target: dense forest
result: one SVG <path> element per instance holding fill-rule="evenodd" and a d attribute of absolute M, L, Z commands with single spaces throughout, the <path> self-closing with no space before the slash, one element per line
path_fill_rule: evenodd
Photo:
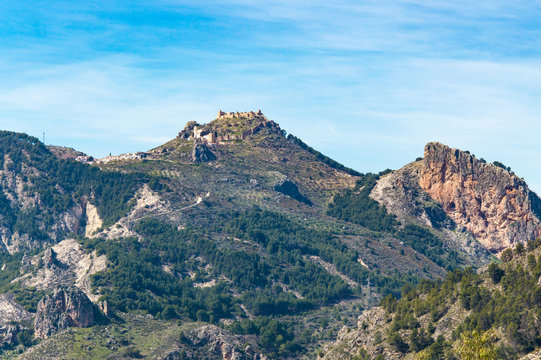
<path fill-rule="evenodd" d="M 359 255 L 327 232 L 306 228 L 278 213 L 256 208 L 227 215 L 213 227 L 202 229 L 188 228 L 180 229 L 154 218 L 145 218 L 138 223 L 135 229 L 140 238 L 123 238 L 108 242 L 98 238 L 80 240 L 87 250 L 106 255 L 111 264 L 106 271 L 93 275 L 93 287 L 102 289 L 103 297 L 117 311 L 143 310 L 162 319 L 186 318 L 218 324 L 220 319 L 238 317 L 247 319 L 231 324 L 230 329 L 241 334 L 246 333 L 269 336 L 269 331 L 278 338 L 274 343 L 266 341 L 264 346 L 268 351 L 296 352 L 302 345 L 291 341 L 290 335 L 275 317 L 300 313 L 363 293 L 362 287 L 351 287 L 339 277 L 328 273 L 324 268 L 310 260 L 309 256 L 316 256 L 335 265 L 338 270 L 359 284 L 363 284 L 369 278 L 383 296 L 392 293 L 398 295 L 401 287 L 408 281 L 417 282 L 414 276 L 389 277 L 372 273 L 357 261 Z M 194 286 L 210 279 L 219 279 L 215 286 L 205 287 Z M 249 320 L 241 305 L 242 303 L 257 320 Z M 231 287 L 239 296 L 231 296 Z"/>

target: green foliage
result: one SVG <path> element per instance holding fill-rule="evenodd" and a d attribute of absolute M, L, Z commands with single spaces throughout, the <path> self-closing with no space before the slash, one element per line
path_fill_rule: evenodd
<path fill-rule="evenodd" d="M 27 234 L 35 240 L 46 240 L 48 231 L 55 225 L 54 218 L 69 209 L 84 196 L 93 200 L 106 226 L 112 224 L 127 213 L 131 206 L 130 200 L 134 195 L 138 187 L 145 181 L 150 179 L 147 175 L 137 174 L 125 174 L 117 172 L 105 172 L 96 167 L 80 163 L 73 160 L 59 160 L 37 139 L 24 134 L 0 131 L 0 162 L 3 163 L 9 159 L 9 170 L 19 175 L 23 174 L 23 168 L 33 168 L 40 174 L 33 176 L 25 176 L 27 181 L 25 191 L 39 195 L 40 200 L 39 205 L 22 210 L 16 207 L 12 207 L 3 194 L 0 195 L 0 211 L 2 215 L 2 225 L 8 227 L 11 231 Z"/>
<path fill-rule="evenodd" d="M 456 251 L 448 249 L 443 241 L 433 234 L 427 229 L 416 225 L 408 224 L 396 232 L 396 236 L 407 245 L 425 256 L 438 265 L 448 270 L 451 270 L 458 267 L 460 263 L 458 254 Z"/>
<path fill-rule="evenodd" d="M 493 164 L 494 165 L 503 169 L 509 172 L 511 172 L 511 168 L 498 161 L 494 161 Z"/>
<path fill-rule="evenodd" d="M 518 255 L 520 255 L 524 253 L 525 249 L 524 244 L 520 242 L 515 246 L 515 253 Z"/>
<path fill-rule="evenodd" d="M 408 352 L 409 348 L 409 345 L 405 342 L 404 341 L 398 332 L 391 332 L 389 335 L 388 340 L 391 345 L 398 351 L 404 353 Z"/>
<path fill-rule="evenodd" d="M 370 193 L 376 184 L 379 176 L 371 173 L 362 176 L 354 189 L 345 191 L 341 194 L 337 194 L 329 205 L 327 214 L 336 218 L 363 226 L 376 231 L 393 231 L 397 225 L 399 225 L 395 215 L 388 214 L 385 207 L 369 197 Z"/>
<path fill-rule="evenodd" d="M 352 169 L 347 167 L 324 155 L 307 145 L 303 141 L 296 137 L 291 134 L 287 135 L 287 139 L 298 145 L 305 150 L 316 156 L 318 160 L 326 164 L 332 168 L 342 171 L 354 176 L 362 176 L 362 174 Z"/>
<path fill-rule="evenodd" d="M 431 345 L 434 341 L 430 334 L 422 328 L 419 330 L 415 327 L 410 334 L 411 351 L 418 352 L 422 350 Z"/>
<path fill-rule="evenodd" d="M 502 278 L 505 275 L 505 271 L 499 267 L 497 263 L 492 263 L 489 265 L 488 272 L 490 277 L 495 284 L 498 284 Z"/>
<path fill-rule="evenodd" d="M 97 287 L 104 286 L 104 298 L 108 301 L 111 307 L 124 312 L 132 310 L 144 310 L 153 315 L 166 319 L 184 316 L 196 320 L 199 311 L 203 311 L 208 315 L 207 319 L 216 321 L 221 318 L 230 316 L 235 307 L 233 299 L 224 289 L 224 284 L 220 283 L 214 287 L 203 289 L 193 288 L 191 279 L 187 276 L 179 278 L 163 270 L 162 265 L 170 263 L 176 265 L 175 269 L 182 273 L 182 265 L 193 252 L 187 245 L 188 241 L 198 241 L 197 236 L 189 231 L 178 231 L 170 226 L 169 229 L 144 242 L 140 242 L 134 238 L 119 239 L 115 241 L 88 240 L 83 244 L 90 249 L 94 249 L 100 254 L 106 254 L 111 264 L 108 269 L 93 276 L 93 285 Z M 166 226 L 152 219 L 139 226 L 139 231 L 143 227 L 151 231 L 155 231 Z"/>
<path fill-rule="evenodd" d="M 367 350 L 364 349 L 364 348 L 360 348 L 358 354 L 353 357 L 352 360 L 370 360 L 370 355 Z"/>
<path fill-rule="evenodd" d="M 235 322 L 228 326 L 228 329 L 235 333 L 245 335 L 249 334 L 258 335 L 260 339 L 259 344 L 268 352 L 280 355 L 285 355 L 294 353 L 300 350 L 300 346 L 294 342 L 294 334 L 291 328 L 286 323 L 267 317 L 258 317 L 252 320 L 244 320 L 239 322 Z"/>
<path fill-rule="evenodd" d="M 462 360 L 492 360 L 496 359 L 496 350 L 494 344 L 496 339 L 487 333 L 482 334 L 475 331 L 472 332 L 467 332 L 462 334 L 459 349 L 459 353 Z"/>
<path fill-rule="evenodd" d="M 452 360 L 456 359 L 453 353 L 451 344 L 446 341 L 441 334 L 430 346 L 421 353 L 419 355 L 417 359 L 420 360 Z"/>
<path fill-rule="evenodd" d="M 19 288 L 15 288 L 13 291 L 15 301 L 28 311 L 34 313 L 37 311 L 37 305 L 40 300 L 45 296 L 45 291 L 32 288 L 21 287 Z"/>
<path fill-rule="evenodd" d="M 305 227 L 278 213 L 255 208 L 249 211 L 235 214 L 231 222 L 223 228 L 217 228 L 216 231 L 222 231 L 235 237 L 250 240 L 264 247 L 278 263 L 289 263 L 295 266 L 286 272 L 282 270 L 269 278 L 275 278 L 298 289 L 305 298 L 315 300 L 320 303 L 325 302 L 331 302 L 350 295 L 351 291 L 341 279 L 335 276 L 330 276 L 327 271 L 305 259 L 305 256 L 318 256 L 323 260 L 334 265 L 340 273 L 344 274 L 359 284 L 364 284 L 369 277 L 383 296 L 389 293 L 396 293 L 405 282 L 416 282 L 417 279 L 406 274 L 398 274 L 393 277 L 373 274 L 358 262 L 359 256 L 357 251 L 350 249 L 331 233 L 327 231 L 320 231 Z M 273 265 L 273 270 L 278 267 Z"/>
<path fill-rule="evenodd" d="M 418 339 L 431 341 L 420 333 L 423 331 L 416 326 L 417 318 L 430 313 L 432 322 L 436 322 L 447 313 L 451 306 L 457 303 L 470 314 L 453 331 L 453 338 L 461 338 L 462 349 L 473 348 L 473 353 L 461 353 L 462 358 L 496 358 L 507 359 L 513 357 L 516 352 L 527 353 L 541 345 L 541 327 L 536 319 L 541 315 L 541 288 L 537 283 L 541 273 L 541 256 L 538 260 L 532 252 L 516 256 L 518 261 L 510 261 L 502 264 L 492 263 L 485 274 L 477 274 L 471 268 L 449 272 L 445 280 L 441 281 L 422 280 L 416 288 L 405 288 L 399 301 L 389 297 L 385 298 L 381 304 L 386 311 L 393 314 L 393 321 L 390 326 L 391 333 L 404 329 L 410 331 L 411 350 L 416 351 L 426 344 Z M 483 334 L 496 331 L 504 330 L 507 341 L 513 344 L 513 348 L 495 347 L 495 341 Z M 423 350 L 420 359 L 444 358 L 441 346 L 437 341 Z M 496 288 L 491 284 L 499 284 Z"/>
<path fill-rule="evenodd" d="M 513 252 L 512 250 L 508 248 L 503 251 L 500 257 L 503 262 L 507 262 L 511 260 L 512 260 L 513 256 Z"/>
<path fill-rule="evenodd" d="M 25 347 L 29 347 L 33 345 L 33 331 L 27 330 L 23 330 L 17 334 L 17 342 Z"/>

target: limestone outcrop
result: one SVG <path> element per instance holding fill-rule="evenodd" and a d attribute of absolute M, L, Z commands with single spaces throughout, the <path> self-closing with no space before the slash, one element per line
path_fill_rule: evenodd
<path fill-rule="evenodd" d="M 452 229 L 456 226 L 451 219 L 445 213 L 441 205 L 432 199 L 419 185 L 419 180 L 423 165 L 422 161 L 417 161 L 407 165 L 400 169 L 381 177 L 372 191 L 370 197 L 386 207 L 389 212 L 397 216 L 398 220 L 403 223 L 415 223 L 420 225 L 431 226 L 437 229 L 443 228 Z"/>
<path fill-rule="evenodd" d="M 37 307 L 37 312 L 35 320 L 35 336 L 39 338 L 46 338 L 59 330 L 65 329 L 69 327 L 87 327 L 93 325 L 94 321 L 94 313 L 93 304 L 83 292 L 74 286 L 67 288 L 57 288 L 50 294 L 41 299 Z"/>
<path fill-rule="evenodd" d="M 463 249 L 474 254 L 480 253 L 475 249 L 468 249 L 477 242 L 487 250 L 496 253 L 517 243 L 529 241 L 541 236 L 541 200 L 528 187 L 524 180 L 518 177 L 508 170 L 481 160 L 465 151 L 454 149 L 434 141 L 426 145 L 423 159 L 409 164 L 380 178 L 369 196 L 381 204 L 391 213 L 395 214 L 400 222 L 432 227 L 437 230 L 442 230 L 445 236 L 452 238 L 458 236 L 466 240 L 457 242 Z M 474 243 L 466 238 L 473 238 L 478 241 Z"/>
<path fill-rule="evenodd" d="M 195 142 L 192 151 L 192 161 L 195 162 L 207 162 L 215 160 L 216 158 L 215 156 L 206 144 L 201 142 Z"/>
<path fill-rule="evenodd" d="M 186 359 L 199 359 L 203 356 L 208 359 L 231 360 L 266 360 L 267 357 L 254 349 L 250 346 L 242 343 L 237 336 L 235 336 L 214 325 L 206 325 L 184 333 L 181 340 L 186 348 L 184 355 Z M 165 356 L 162 360 L 171 360 L 180 359 L 180 350 L 172 351 Z"/>
<path fill-rule="evenodd" d="M 497 166 L 480 161 L 470 154 L 438 143 L 428 143 L 425 148 L 423 164 L 419 178 L 419 185 L 433 199 L 442 205 L 445 212 L 456 224 L 469 230 L 479 242 L 491 251 L 498 252 L 519 242 L 529 241 L 541 236 L 541 222 L 534 212 L 540 199 L 534 193 L 530 191 L 524 180 L 504 169 Z"/>

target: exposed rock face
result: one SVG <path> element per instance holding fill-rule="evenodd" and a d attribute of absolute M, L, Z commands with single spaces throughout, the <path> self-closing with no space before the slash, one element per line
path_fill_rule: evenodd
<path fill-rule="evenodd" d="M 30 319 L 32 315 L 19 305 L 13 298 L 13 294 L 6 293 L 8 294 L 0 294 L 0 327 L 5 328 L 9 325 L 10 322 L 17 322 Z"/>
<path fill-rule="evenodd" d="M 0 214 L 0 247 L 11 253 L 31 249 L 42 246 L 44 240 L 31 237 L 28 233 L 21 233 L 13 230 L 13 217 L 19 211 L 27 211 L 31 208 L 42 207 L 43 200 L 39 194 L 33 190 L 32 184 L 29 178 L 47 176 L 35 168 L 26 164 L 25 160 L 16 162 L 21 167 L 18 169 L 9 155 L 4 155 L 4 163 L 0 170 L 0 201 L 2 205 L 2 210 Z M 51 227 L 47 228 L 41 219 L 35 217 L 36 224 L 41 231 L 46 229 L 47 241 L 55 243 L 70 233 L 80 233 L 80 222 L 83 215 L 83 207 L 77 202 L 60 214 L 55 215 L 54 223 Z M 60 193 L 67 192 L 60 185 L 56 185 L 54 190 Z"/>
<path fill-rule="evenodd" d="M 301 194 L 296 184 L 290 180 L 286 178 L 278 181 L 274 187 L 275 190 L 296 200 L 311 206 L 312 202 L 308 198 Z"/>
<path fill-rule="evenodd" d="M 97 209 L 94 205 L 87 201 L 86 208 L 86 216 L 87 218 L 85 232 L 85 236 L 89 238 L 93 236 L 95 232 L 101 228 L 103 224 L 103 222 L 100 217 Z"/>
<path fill-rule="evenodd" d="M 244 346 L 238 338 L 228 333 L 219 327 L 211 325 L 207 325 L 199 328 L 194 329 L 184 334 L 183 343 L 188 346 L 184 355 L 186 359 L 200 359 L 202 355 L 205 359 L 227 360 L 265 360 L 268 358 L 249 346 Z M 180 350 L 168 353 L 162 360 L 171 360 L 180 359 Z M 192 349 L 197 351 L 191 351 Z"/>
<path fill-rule="evenodd" d="M 516 243 L 531 240 L 541 236 L 541 222 L 532 210 L 532 202 L 537 205 L 538 197 L 530 191 L 524 181 L 506 170 L 491 164 L 483 163 L 468 153 L 453 149 L 439 143 L 428 143 L 425 148 L 425 154 L 419 180 L 420 187 L 425 191 L 436 201 L 440 203 L 447 214 L 457 225 L 462 226 L 474 234 L 476 239 L 488 249 L 496 252 L 511 246 Z"/>
<path fill-rule="evenodd" d="M 18 325 L 3 325 L 5 326 L 0 326 L 0 346 L 4 347 L 5 346 L 10 346 L 16 343 L 18 333 L 23 329 Z"/>
<path fill-rule="evenodd" d="M 207 162 L 215 160 L 216 158 L 215 156 L 205 143 L 199 142 L 195 142 L 194 145 L 192 152 L 192 161 L 197 162 Z"/>
<path fill-rule="evenodd" d="M 35 336 L 39 338 L 46 338 L 57 331 L 63 329 L 70 327 L 86 327 L 94 324 L 94 316 L 92 303 L 84 293 L 77 288 L 73 287 L 69 288 L 57 288 L 50 294 L 41 299 L 38 304 L 35 322 Z"/>
<path fill-rule="evenodd" d="M 96 302 L 100 294 L 93 294 L 90 282 L 90 276 L 105 269 L 107 265 L 107 259 L 105 255 L 98 256 L 95 252 L 88 254 L 83 250 L 81 245 L 73 239 L 65 239 L 51 248 L 45 250 L 43 255 L 37 255 L 26 259 L 23 266 L 24 270 L 24 274 L 15 280 L 22 280 L 24 285 L 30 287 L 34 287 L 41 290 L 49 291 L 58 286 L 67 286 L 75 284 L 80 289 L 91 299 Z"/>
<path fill-rule="evenodd" d="M 427 194 L 419 185 L 419 181 L 423 166 L 422 162 L 417 161 L 413 163 L 409 164 L 398 170 L 381 177 L 369 196 L 383 205 L 384 205 L 389 212 L 396 215 L 399 221 L 405 223 L 411 222 L 431 226 L 435 228 L 445 228 L 450 229 L 454 228 L 454 223 L 446 214 L 442 207 Z"/>
<path fill-rule="evenodd" d="M 384 339 L 386 335 L 389 323 L 386 318 L 384 309 L 380 307 L 376 307 L 364 311 L 358 318 L 358 324 L 357 328 L 350 328 L 344 327 L 339 332 L 335 343 L 327 344 L 323 350 L 323 357 L 318 356 L 318 359 L 335 360 L 348 360 L 354 358 L 362 348 L 374 358 L 378 355 L 382 355 L 384 359 L 395 360 L 404 358 L 404 355 L 392 348 Z"/>

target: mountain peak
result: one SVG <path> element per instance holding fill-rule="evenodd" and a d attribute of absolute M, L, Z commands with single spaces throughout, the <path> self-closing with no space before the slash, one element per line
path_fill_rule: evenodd
<path fill-rule="evenodd" d="M 422 169 L 420 175 L 419 183 L 422 189 L 443 206 L 444 210 L 457 224 L 466 227 L 488 250 L 499 251 L 520 242 L 532 240 L 541 235 L 541 222 L 536 213 L 537 204 L 539 200 L 535 194 L 529 190 L 527 184 L 499 162 L 489 164 L 465 151 L 458 150 L 436 142 L 426 144 Z"/>
<path fill-rule="evenodd" d="M 249 136 L 255 134 L 264 129 L 268 129 L 275 133 L 283 133 L 278 124 L 273 121 L 268 119 L 260 110 L 256 111 L 238 112 L 224 112 L 220 110 L 217 117 L 209 123 L 201 125 L 193 121 L 188 122 L 183 130 L 179 132 L 177 138 L 182 139 L 193 139 L 211 144 L 222 143 L 233 141 L 244 140 Z"/>

